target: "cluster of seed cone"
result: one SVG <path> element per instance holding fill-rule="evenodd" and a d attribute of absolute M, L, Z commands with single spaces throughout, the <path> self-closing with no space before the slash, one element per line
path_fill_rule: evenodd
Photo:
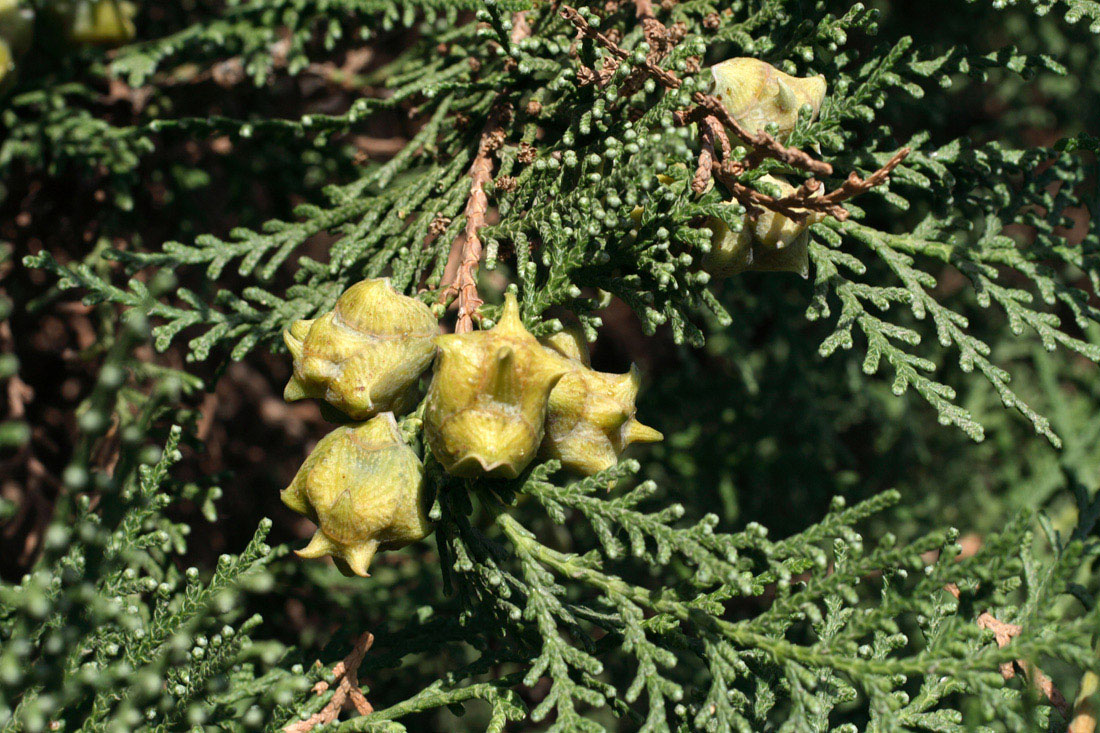
<path fill-rule="evenodd" d="M 283 502 L 319 525 L 302 557 L 332 556 L 343 571 L 365 576 L 375 551 L 402 546 L 430 534 L 422 461 L 401 435 L 395 419 L 419 403 L 421 375 L 435 362 L 423 412 L 423 437 L 431 454 L 444 470 L 456 476 L 516 478 L 537 455 L 556 459 L 573 471 L 589 475 L 614 465 L 629 443 L 660 441 L 662 434 L 637 422 L 634 404 L 639 385 L 636 369 L 620 376 L 591 370 L 583 340 L 565 332 L 540 342 L 524 327 L 514 295 L 508 293 L 501 318 L 493 329 L 441 336 L 437 321 L 424 303 L 397 293 L 384 278 L 357 283 L 339 298 L 333 310 L 316 319 L 296 322 L 283 334 L 293 358 L 293 375 L 283 395 L 288 400 L 320 398 L 334 417 L 352 421 L 322 439 L 282 496 Z"/>
<path fill-rule="evenodd" d="M 734 58 L 713 66 L 714 93 L 739 123 L 752 133 L 771 130 L 779 142 L 785 142 L 793 131 L 801 108 L 809 105 L 812 119 L 818 114 L 826 92 L 826 82 L 823 76 L 804 78 L 793 77 L 760 60 L 751 58 Z M 788 271 L 808 276 L 808 227 L 822 218 L 819 213 L 807 212 L 805 218 L 797 221 L 776 212 L 766 211 L 753 219 L 747 215 L 740 231 L 734 232 L 720 219 L 713 218 L 707 223 L 714 233 L 711 250 L 703 266 L 712 276 L 723 277 L 746 271 Z M 792 194 L 796 189 L 784 179 L 771 175 L 761 178 L 784 196 Z"/>

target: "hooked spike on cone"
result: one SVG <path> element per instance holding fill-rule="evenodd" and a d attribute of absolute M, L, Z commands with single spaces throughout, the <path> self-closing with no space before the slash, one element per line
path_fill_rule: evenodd
<path fill-rule="evenodd" d="M 288 349 L 291 354 L 292 358 L 296 360 L 301 358 L 303 349 L 302 342 L 302 338 L 294 336 L 293 328 L 283 331 L 283 340 Z"/>
<path fill-rule="evenodd" d="M 543 345 L 560 355 L 578 362 L 586 366 L 590 366 L 590 358 L 587 343 L 583 333 L 577 328 L 567 328 L 557 333 L 544 337 L 540 341 Z"/>
<path fill-rule="evenodd" d="M 284 389 L 283 398 L 286 402 L 291 402 L 315 396 L 297 377 L 292 377 L 288 382 Z"/>
<path fill-rule="evenodd" d="M 624 446 L 634 443 L 649 443 L 663 441 L 663 434 L 657 430 L 632 419 L 624 426 L 623 435 L 623 440 Z"/>
<path fill-rule="evenodd" d="M 342 558 L 334 558 L 343 573 L 345 568 L 340 566 L 346 566 L 346 575 L 351 574 L 361 577 L 369 577 L 369 565 L 379 546 L 379 541 L 371 540 L 346 549 Z"/>
<path fill-rule="evenodd" d="M 306 547 L 295 551 L 295 554 L 304 559 L 316 559 L 331 554 L 340 547 L 319 530 L 317 530 Z"/>
<path fill-rule="evenodd" d="M 304 340 L 308 334 L 311 328 L 317 319 L 304 319 L 293 322 L 288 330 L 293 337 L 300 341 Z"/>
<path fill-rule="evenodd" d="M 494 331 L 511 332 L 526 331 L 520 312 L 517 299 L 514 293 L 509 291 L 505 293 L 505 300 L 501 316 L 499 320 L 492 330 Z"/>
<path fill-rule="evenodd" d="M 517 399 L 522 388 L 516 368 L 516 353 L 509 345 L 501 345 L 493 356 L 490 367 L 492 374 L 488 384 L 489 392 L 498 402 L 509 402 Z"/>
<path fill-rule="evenodd" d="M 781 79 L 777 80 L 778 94 L 777 99 L 779 107 L 784 111 L 789 111 L 796 109 L 797 101 L 795 93 L 787 83 Z"/>

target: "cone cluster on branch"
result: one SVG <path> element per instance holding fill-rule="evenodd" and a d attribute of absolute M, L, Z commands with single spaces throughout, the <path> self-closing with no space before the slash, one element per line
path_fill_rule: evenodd
<path fill-rule="evenodd" d="M 591 370 L 584 341 L 565 332 L 539 341 L 524 326 L 515 296 L 508 292 L 500 321 L 491 329 L 442 336 L 432 312 L 422 302 L 397 293 L 386 279 L 373 279 L 353 285 L 338 300 L 333 310 L 313 320 L 296 321 L 283 334 L 293 359 L 293 375 L 284 392 L 286 400 L 320 398 L 337 421 L 353 421 L 322 439 L 282 495 L 285 504 L 319 525 L 311 543 L 297 554 L 309 558 L 331 555 L 342 571 L 364 576 L 376 550 L 396 548 L 429 535 L 423 466 L 415 451 L 407 445 L 395 421 L 420 403 L 419 378 L 435 362 L 423 409 L 423 438 L 433 458 L 447 473 L 464 478 L 516 478 L 537 455 L 558 460 L 569 470 L 588 475 L 613 466 L 630 443 L 661 440 L 661 433 L 636 421 L 634 404 L 640 382 L 636 368 L 621 376 Z"/>
<path fill-rule="evenodd" d="M 558 461 L 569 470 L 588 476 L 615 465 L 629 444 L 659 441 L 663 435 L 634 418 L 640 376 L 635 368 L 622 375 L 592 370 L 584 339 L 565 331 L 539 341 L 524 326 L 514 294 L 508 292 L 499 322 L 489 329 L 443 335 L 431 310 L 421 302 L 396 292 L 387 279 L 371 279 L 350 287 L 331 311 L 316 319 L 293 322 L 283 335 L 293 358 L 293 374 L 283 394 L 286 400 L 321 399 L 327 415 L 340 422 L 353 421 L 322 439 L 281 497 L 286 505 L 317 523 L 317 533 L 299 555 L 312 558 L 330 554 L 342 571 L 365 576 L 375 551 L 399 547 L 429 535 L 423 465 L 398 428 L 396 419 L 421 403 L 420 378 L 434 361 L 434 370 L 423 403 L 422 435 L 427 449 L 444 471 L 462 478 L 517 478 L 537 456 Z M 713 67 L 716 95 L 739 122 L 751 131 L 765 130 L 785 141 L 802 113 L 817 114 L 825 95 L 824 78 L 798 79 L 756 59 L 736 58 Z M 749 270 L 793 271 L 805 275 L 807 227 L 821 216 L 808 212 L 800 221 L 769 210 L 748 214 L 739 232 L 714 219 L 712 251 L 703 266 L 713 275 L 727 275 Z M 765 181 L 784 198 L 796 190 L 782 178 L 767 175 Z"/>

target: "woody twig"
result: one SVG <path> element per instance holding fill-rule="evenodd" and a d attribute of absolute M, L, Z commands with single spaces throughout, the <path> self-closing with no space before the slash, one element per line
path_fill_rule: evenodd
<path fill-rule="evenodd" d="M 844 221 L 850 214 L 841 204 L 883 183 L 911 151 L 907 148 L 901 149 L 884 165 L 865 179 L 853 171 L 839 188 L 818 196 L 822 184 L 812 177 L 793 194 L 780 198 L 770 197 L 738 182 L 739 176 L 767 156 L 815 176 L 832 175 L 832 166 L 797 148 L 786 146 L 764 131 L 752 132 L 743 127 L 716 97 L 696 90 L 691 96 L 694 106 L 675 115 L 680 124 L 695 123 L 699 125 L 702 148 L 691 188 L 698 194 L 703 192 L 712 176 L 717 177 L 751 213 L 759 214 L 763 209 L 774 210 L 800 222 L 816 211 Z M 632 55 L 592 26 L 573 7 L 561 6 L 560 13 L 576 27 L 581 35 L 595 41 L 620 63 Z M 683 83 L 674 73 L 657 65 L 658 57 L 651 53 L 637 68 L 668 89 L 679 89 Z M 663 27 L 655 18 L 650 0 L 635 0 L 636 16 L 642 21 L 647 40 L 653 35 L 652 45 L 664 33 Z M 752 154 L 742 162 L 731 159 L 727 131 L 752 148 Z"/>
<path fill-rule="evenodd" d="M 1006 662 L 1001 665 L 1000 671 L 1005 680 L 1015 678 L 1017 665 L 1028 679 L 1031 685 L 1045 697 L 1053 707 L 1059 711 L 1068 720 L 1072 711 L 1065 698 L 1050 679 L 1038 667 L 1023 659 L 1018 659 L 1013 662 Z M 1022 627 L 1001 621 L 988 612 L 982 612 L 976 622 L 979 627 L 993 631 L 998 648 L 1003 648 L 1022 632 Z M 961 596 L 956 584 L 950 582 L 944 588 L 957 599 Z"/>
<path fill-rule="evenodd" d="M 327 724 L 336 720 L 346 704 L 350 703 L 359 715 L 366 716 L 375 711 L 359 687 L 357 676 L 358 669 L 374 641 L 372 633 L 365 632 L 356 639 L 352 650 L 345 659 L 333 668 L 334 683 L 336 687 L 332 697 L 322 710 L 307 719 L 290 724 L 283 728 L 284 733 L 307 733 L 319 725 Z M 313 688 L 313 692 L 320 696 L 331 687 L 327 681 L 320 681 Z"/>
<path fill-rule="evenodd" d="M 473 322 L 483 301 L 477 291 L 477 272 L 484 248 L 479 233 L 485 224 L 489 201 L 484 186 L 493 179 L 493 154 L 504 144 L 505 128 L 512 116 L 512 107 L 502 92 L 494 103 L 480 137 L 478 150 L 469 172 L 471 184 L 465 212 L 465 228 L 452 245 L 451 259 L 455 267 L 449 267 L 441 284 L 440 302 L 447 303 L 457 295 L 458 310 L 455 333 L 465 333 L 473 330 Z M 531 33 L 523 11 L 513 14 L 511 40 L 514 44 Z"/>
<path fill-rule="evenodd" d="M 691 94 L 693 102 L 718 120 L 737 137 L 766 155 L 813 174 L 828 175 L 832 173 L 832 166 L 822 161 L 818 161 L 799 149 L 785 147 L 772 136 L 764 132 L 752 133 L 737 122 L 719 100 L 713 96 L 696 91 Z M 593 27 L 572 7 L 563 5 L 559 12 L 576 27 L 581 34 L 595 41 L 621 61 L 630 58 L 631 54 Z M 657 82 L 670 89 L 679 89 L 683 83 L 673 72 L 661 68 L 648 58 L 637 66 Z"/>
<path fill-rule="evenodd" d="M 801 221 L 813 212 L 823 213 L 840 221 L 846 220 L 850 214 L 841 204 L 883 183 L 911 151 L 908 147 L 898 151 L 880 168 L 864 179 L 854 172 L 850 173 L 848 179 L 839 187 L 821 196 L 816 195 L 823 184 L 813 178 L 808 179 L 792 194 L 777 199 L 738 182 L 736 168 L 727 161 L 722 163 L 712 162 L 714 173 L 731 191 L 736 199 L 751 211 L 765 209 L 776 211 L 796 221 Z"/>

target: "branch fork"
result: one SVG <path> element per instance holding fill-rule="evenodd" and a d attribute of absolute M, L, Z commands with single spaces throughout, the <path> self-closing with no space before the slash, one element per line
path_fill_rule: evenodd
<path fill-rule="evenodd" d="M 335 690 L 331 699 L 322 710 L 307 719 L 290 724 L 283 728 L 283 733 L 308 733 L 319 725 L 325 725 L 336 720 L 346 705 L 350 704 L 360 716 L 367 716 L 375 711 L 359 687 L 357 676 L 358 669 L 374 641 L 373 634 L 365 632 L 356 639 L 351 651 L 345 659 L 334 666 L 333 671 Z M 321 695 L 331 687 L 327 681 L 321 680 L 311 689 L 316 695 Z"/>
<path fill-rule="evenodd" d="M 813 212 L 823 213 L 843 221 L 850 213 L 840 204 L 885 182 L 889 175 L 910 153 L 909 147 L 896 152 L 886 164 L 865 179 L 852 172 L 840 187 L 823 195 L 817 195 L 822 183 L 812 177 L 833 175 L 833 168 L 829 163 L 815 159 L 803 150 L 783 145 L 773 136 L 763 131 L 751 132 L 739 123 L 717 97 L 695 90 L 691 96 L 694 107 L 675 113 L 678 124 L 695 123 L 699 125 L 702 148 L 691 187 L 696 194 L 704 192 L 712 176 L 717 177 L 750 212 L 758 215 L 762 209 L 770 209 L 800 222 Z M 808 173 L 812 176 L 794 194 L 777 199 L 763 194 L 736 181 L 745 171 L 758 165 L 763 158 L 771 158 Z M 657 65 L 672 37 L 654 16 L 651 0 L 635 0 L 636 15 L 643 25 L 643 32 L 656 53 L 651 52 L 643 62 L 637 65 L 637 70 L 669 89 L 680 89 L 684 82 L 670 71 Z M 576 9 L 563 4 L 558 12 L 576 27 L 580 35 L 595 41 L 620 63 L 632 55 L 586 21 Z M 742 162 L 730 158 L 730 145 L 727 130 L 754 151 Z"/>

